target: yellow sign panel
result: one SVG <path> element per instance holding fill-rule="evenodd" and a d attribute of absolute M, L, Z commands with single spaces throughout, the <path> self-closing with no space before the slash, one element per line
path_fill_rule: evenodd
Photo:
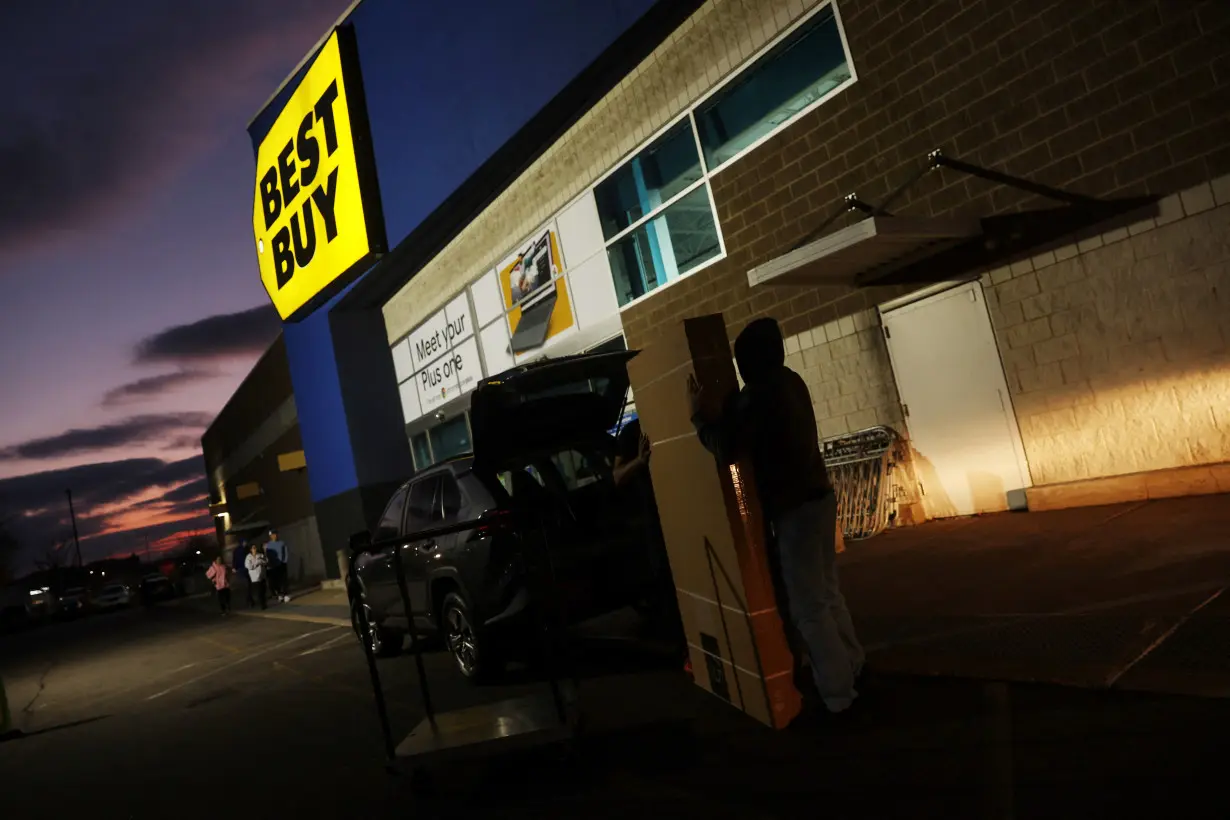
<path fill-rule="evenodd" d="M 253 222 L 261 279 L 281 317 L 288 320 L 328 288 L 384 249 L 384 233 L 370 157 L 370 143 L 354 51 L 353 31 L 341 27 L 326 42 L 258 148 Z"/>
<path fill-rule="evenodd" d="M 530 244 L 497 273 L 508 318 L 510 333 L 515 336 L 523 315 L 523 303 L 535 302 L 542 297 L 544 290 L 553 289 L 556 297 L 548 321 L 542 344 L 573 326 L 573 316 L 565 279 L 560 275 L 562 264 L 558 238 L 554 230 L 548 229 L 537 241 Z"/>

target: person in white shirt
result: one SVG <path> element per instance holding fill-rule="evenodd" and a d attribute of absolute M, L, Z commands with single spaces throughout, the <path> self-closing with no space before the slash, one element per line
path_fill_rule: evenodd
<path fill-rule="evenodd" d="M 250 547 L 250 552 L 245 561 L 245 565 L 251 585 L 256 594 L 261 610 L 267 609 L 265 579 L 268 562 L 266 556 L 260 552 L 258 545 L 254 544 Z"/>

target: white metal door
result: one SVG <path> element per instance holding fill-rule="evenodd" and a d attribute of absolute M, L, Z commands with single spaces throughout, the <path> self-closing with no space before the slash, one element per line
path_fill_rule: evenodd
<path fill-rule="evenodd" d="M 924 505 L 930 517 L 947 517 L 997 511 L 1024 506 L 1024 489 L 1030 485 L 1028 467 L 980 282 L 972 282 L 885 312 L 881 315 L 889 353 L 904 410 Z"/>

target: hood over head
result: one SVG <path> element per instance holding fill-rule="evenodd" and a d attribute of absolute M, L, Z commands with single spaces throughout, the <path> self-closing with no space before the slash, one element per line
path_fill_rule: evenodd
<path fill-rule="evenodd" d="M 778 322 L 771 318 L 761 318 L 749 323 L 736 339 L 734 346 L 735 357 L 741 377 L 746 384 L 751 385 L 763 382 L 775 375 L 784 367 L 785 359 L 784 342 Z"/>

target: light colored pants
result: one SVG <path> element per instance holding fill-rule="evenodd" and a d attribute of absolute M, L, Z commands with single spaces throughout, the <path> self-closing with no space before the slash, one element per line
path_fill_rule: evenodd
<path fill-rule="evenodd" d="M 845 711 L 857 697 L 854 683 L 863 666 L 865 653 L 856 636 L 848 608 L 839 588 L 836 564 L 836 495 L 830 492 L 825 498 L 806 503 L 779 516 L 774 523 L 790 617 L 806 646 L 816 686 L 828 709 L 833 712 Z"/>

